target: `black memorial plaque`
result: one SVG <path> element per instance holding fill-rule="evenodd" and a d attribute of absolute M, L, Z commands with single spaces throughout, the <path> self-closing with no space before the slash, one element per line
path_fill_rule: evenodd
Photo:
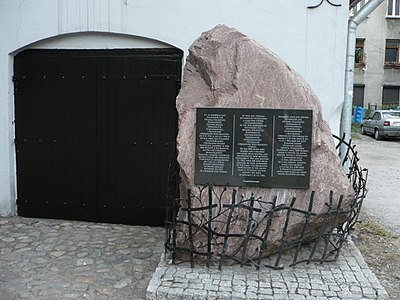
<path fill-rule="evenodd" d="M 286 188 L 309 188 L 312 125 L 312 110 L 253 109 L 219 108 L 197 108 L 196 132 L 195 184 L 203 185 L 207 184 L 237 186 L 279 187 Z"/>
<path fill-rule="evenodd" d="M 270 171 L 270 162 L 271 156 L 270 149 L 271 133 L 268 125 L 269 117 L 260 110 L 253 110 L 247 109 L 244 111 L 236 111 L 234 117 L 236 126 L 235 131 L 235 141 L 233 141 L 235 149 L 234 154 L 234 176 L 238 178 L 243 184 L 253 184 L 260 185 L 263 180 L 267 178 Z"/>
<path fill-rule="evenodd" d="M 212 179 L 210 180 L 224 184 L 228 184 L 228 181 L 223 182 L 226 178 L 230 178 L 233 154 L 232 156 L 233 147 L 232 142 L 234 138 L 232 119 L 231 113 L 220 110 L 204 110 L 198 109 L 197 119 L 196 150 L 196 174 L 197 181 L 203 183 L 208 182 L 211 174 Z"/>

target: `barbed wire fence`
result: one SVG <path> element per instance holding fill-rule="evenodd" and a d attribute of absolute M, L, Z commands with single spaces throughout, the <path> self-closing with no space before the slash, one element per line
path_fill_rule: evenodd
<path fill-rule="evenodd" d="M 208 267 L 215 264 L 220 270 L 223 265 L 235 263 L 242 265 L 253 265 L 258 269 L 264 267 L 275 269 L 282 269 L 285 265 L 292 266 L 301 263 L 323 263 L 337 260 L 341 249 L 351 230 L 356 223 L 367 191 L 366 186 L 368 170 L 360 168 L 358 154 L 351 140 L 345 141 L 345 135 L 341 138 L 334 136 L 337 151 L 347 151 L 343 156 L 342 164 L 347 167 L 346 174 L 352 185 L 355 194 L 350 206 L 343 205 L 343 195 L 339 195 L 336 202 L 332 190 L 326 197 L 326 210 L 322 215 L 322 220 L 318 225 L 316 237 L 310 241 L 310 231 L 315 229 L 310 226 L 312 219 L 318 216 L 313 210 L 314 204 L 315 192 L 311 192 L 307 209 L 299 209 L 295 207 L 296 201 L 295 196 L 286 204 L 277 204 L 277 196 L 273 197 L 270 201 L 265 201 L 253 195 L 247 198 L 239 197 L 234 189 L 229 197 L 231 201 L 228 205 L 222 203 L 222 198 L 227 196 L 227 189 L 217 192 L 214 186 L 204 186 L 195 192 L 187 190 L 185 198 L 181 198 L 169 191 L 166 196 L 166 230 L 165 251 L 171 258 L 173 264 L 184 262 L 189 262 L 192 268 L 196 262 L 203 262 Z M 281 237 L 273 250 L 269 244 L 269 238 L 275 217 L 285 218 Z M 289 234 L 289 224 L 293 218 L 302 217 L 302 227 L 298 234 L 294 237 Z M 242 232 L 231 231 L 231 226 L 238 221 L 238 215 L 247 217 L 244 221 L 246 230 Z M 179 184 L 179 169 L 171 167 L 170 179 L 176 188 Z M 199 248 L 194 238 L 200 234 L 207 241 Z M 216 240 L 218 240 L 222 250 L 214 254 Z M 257 241 L 257 249 L 250 249 L 249 244 L 253 241 Z M 228 251 L 229 246 L 235 245 L 234 251 Z M 208 199 L 208 203 L 204 205 L 202 199 Z M 185 243 L 179 242 L 179 237 L 186 241 Z M 274 253 L 269 255 L 270 250 Z"/>

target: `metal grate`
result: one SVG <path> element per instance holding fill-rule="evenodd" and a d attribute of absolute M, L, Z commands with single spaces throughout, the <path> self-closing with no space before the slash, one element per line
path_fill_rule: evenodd
<path fill-rule="evenodd" d="M 249 198 L 238 197 L 236 189 L 232 191 L 230 204 L 222 204 L 221 199 L 227 191 L 225 187 L 218 195 L 214 186 L 206 186 L 199 188 L 197 196 L 189 189 L 185 198 L 176 198 L 167 192 L 167 212 L 165 252 L 171 255 L 172 263 L 187 262 L 193 267 L 195 262 L 204 263 L 208 267 L 216 264 L 220 270 L 224 264 L 237 263 L 241 265 L 252 265 L 257 268 L 264 267 L 279 269 L 283 268 L 286 263 L 290 266 L 302 263 L 335 261 L 339 257 L 340 250 L 350 231 L 356 222 L 366 193 L 367 170 L 359 167 L 358 163 L 359 159 L 354 145 L 345 141 L 345 137 L 341 138 L 334 136 L 337 141 L 337 151 L 345 149 L 343 164 L 347 169 L 347 176 L 353 187 L 355 195 L 350 207 L 343 207 L 343 195 L 339 195 L 337 201 L 333 201 L 335 196 L 331 190 L 326 197 L 326 211 L 319 214 L 322 220 L 319 224 L 316 237 L 310 243 L 310 231 L 316 229 L 309 226 L 313 218 L 317 218 L 317 214 L 313 210 L 315 192 L 311 193 L 307 209 L 299 209 L 295 207 L 296 198 L 292 198 L 289 205 L 283 204 L 277 205 L 277 196 L 268 201 L 263 201 L 252 194 Z M 274 217 L 285 218 L 281 238 L 272 255 L 266 255 L 270 249 L 268 239 L 272 226 Z M 303 218 L 302 227 L 300 233 L 294 237 L 288 233 L 289 222 L 296 216 Z M 246 216 L 244 233 L 232 232 L 231 225 L 238 221 L 238 214 Z M 195 245 L 194 237 L 200 233 L 207 236 L 207 243 L 201 247 Z M 217 255 L 213 251 L 214 247 L 217 242 L 222 244 L 222 250 Z M 256 250 L 250 250 L 248 246 L 250 241 L 256 241 L 258 246 Z M 228 253 L 228 244 L 238 245 L 233 253 Z M 187 243 L 178 243 L 178 235 L 184 236 Z M 206 205 L 201 201 L 205 196 L 209 199 Z M 221 228 L 218 223 L 225 223 Z M 179 174 L 175 171 L 175 177 Z"/>

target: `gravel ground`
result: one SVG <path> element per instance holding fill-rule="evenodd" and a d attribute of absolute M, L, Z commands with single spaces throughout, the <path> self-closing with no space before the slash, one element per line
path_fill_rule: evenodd
<path fill-rule="evenodd" d="M 372 213 L 366 209 L 363 209 L 360 218 L 360 223 L 356 225 L 352 238 L 355 244 L 359 249 L 368 265 L 377 277 L 389 295 L 389 299 L 400 299 L 400 244 L 399 237 L 395 235 L 390 231 L 385 228 L 383 224 L 373 217 Z"/>
<path fill-rule="evenodd" d="M 352 236 L 355 243 L 362 253 L 365 260 L 376 275 L 388 293 L 390 299 L 400 299 L 400 217 L 400 161 L 399 157 L 400 149 L 400 139 L 393 139 L 378 141 L 369 136 L 365 136 L 355 133 L 353 136 L 353 141 L 359 153 L 360 165 L 369 170 L 369 174 L 367 183 L 368 193 L 359 219 L 360 223 L 356 225 L 355 229 Z"/>

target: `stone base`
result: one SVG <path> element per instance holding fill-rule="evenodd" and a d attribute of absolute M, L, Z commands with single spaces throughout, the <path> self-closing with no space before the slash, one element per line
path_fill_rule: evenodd
<path fill-rule="evenodd" d="M 242 299 L 326 299 L 330 298 L 341 299 L 388 299 L 387 293 L 365 262 L 361 254 L 352 241 L 348 241 L 343 247 L 340 256 L 336 262 L 320 264 L 319 263 L 301 264 L 281 270 L 276 270 L 264 268 L 257 271 L 254 267 L 226 266 L 220 271 L 215 267 L 206 268 L 200 267 L 190 268 L 189 264 L 172 265 L 163 256 L 153 276 L 147 289 L 146 299 Z"/>

